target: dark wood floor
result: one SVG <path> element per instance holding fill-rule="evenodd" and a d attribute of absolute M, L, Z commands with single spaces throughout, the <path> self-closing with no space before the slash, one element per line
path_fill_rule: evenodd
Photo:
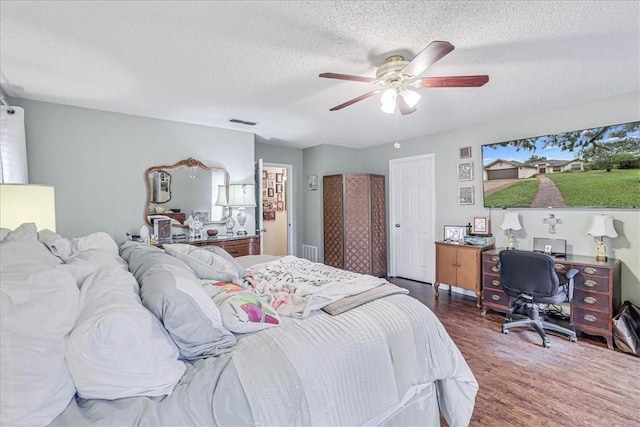
<path fill-rule="evenodd" d="M 550 335 L 551 348 L 543 348 L 538 334 L 525 328 L 515 328 L 505 335 L 500 332 L 504 316 L 498 313 L 490 312 L 483 316 L 477 307 L 474 298 L 441 290 L 439 300 L 435 300 L 433 287 L 428 284 L 390 277 L 391 282 L 408 289 L 411 295 L 423 302 L 437 315 L 466 359 L 480 386 L 470 426 L 640 426 L 640 358 L 608 349 L 604 339 L 578 335 L 578 343 L 571 343 L 568 338 Z"/>

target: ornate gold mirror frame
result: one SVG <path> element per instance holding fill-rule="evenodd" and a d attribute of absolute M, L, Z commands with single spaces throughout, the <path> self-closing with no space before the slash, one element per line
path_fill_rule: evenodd
<path fill-rule="evenodd" d="M 189 158 L 172 165 L 163 165 L 151 166 L 146 170 L 144 175 L 147 193 L 144 215 L 144 222 L 150 226 L 154 226 L 149 215 L 164 215 L 175 219 L 173 226 L 180 227 L 188 227 L 176 218 L 182 217 L 187 218 L 191 215 L 205 215 L 201 220 L 206 223 L 224 224 L 223 207 L 219 207 L 221 213 L 219 218 L 209 216 L 215 207 L 218 191 L 218 184 L 228 188 L 230 178 L 228 172 L 223 168 L 208 166 L 193 158 Z M 153 176 L 165 175 L 159 172 L 164 172 L 171 175 L 167 190 L 171 196 L 166 202 L 153 203 Z"/>

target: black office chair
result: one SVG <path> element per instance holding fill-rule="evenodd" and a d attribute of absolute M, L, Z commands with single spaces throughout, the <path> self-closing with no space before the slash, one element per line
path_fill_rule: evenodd
<path fill-rule="evenodd" d="M 559 304 L 572 298 L 574 276 L 579 272 L 575 269 L 571 269 L 564 275 L 558 276 L 554 269 L 555 263 L 553 257 L 543 253 L 515 250 L 504 250 L 499 253 L 500 265 L 500 279 L 503 290 L 510 298 L 510 310 L 502 327 L 502 332 L 507 334 L 509 329 L 516 327 L 525 326 L 534 328 L 542 338 L 544 347 L 550 346 L 545 330 L 553 331 L 568 335 L 572 343 L 577 341 L 576 333 L 572 330 L 544 320 L 540 316 L 539 304 Z M 520 307 L 526 307 L 529 316 L 521 320 L 513 321 L 513 313 Z"/>

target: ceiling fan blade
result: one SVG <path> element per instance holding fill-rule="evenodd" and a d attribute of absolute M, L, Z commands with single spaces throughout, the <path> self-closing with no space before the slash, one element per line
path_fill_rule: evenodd
<path fill-rule="evenodd" d="M 416 80 L 412 85 L 423 88 L 430 87 L 481 87 L 489 81 L 489 75 L 473 75 L 471 76 L 460 76 L 438 77 L 427 77 Z"/>
<path fill-rule="evenodd" d="M 416 76 L 422 73 L 429 67 L 452 51 L 455 47 L 451 43 L 444 41 L 435 41 L 430 44 L 407 64 L 401 72 L 404 74 L 411 76 Z"/>
<path fill-rule="evenodd" d="M 369 92 L 352 99 L 341 104 L 330 109 L 330 111 L 336 111 L 368 98 L 380 92 L 380 90 L 376 90 Z"/>
<path fill-rule="evenodd" d="M 408 115 L 418 110 L 414 107 L 410 107 L 407 103 L 402 95 L 398 95 L 398 106 L 402 115 Z"/>
<path fill-rule="evenodd" d="M 349 75 L 336 73 L 320 73 L 319 77 L 336 79 L 354 81 L 370 83 L 376 83 L 377 79 L 376 78 L 360 76 Z"/>

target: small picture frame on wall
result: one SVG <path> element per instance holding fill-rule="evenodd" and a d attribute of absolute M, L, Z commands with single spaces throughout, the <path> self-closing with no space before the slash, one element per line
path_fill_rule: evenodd
<path fill-rule="evenodd" d="M 471 158 L 471 147 L 469 146 L 465 147 L 460 148 L 459 155 L 460 158 L 462 159 L 467 158 Z"/>
<path fill-rule="evenodd" d="M 283 211 L 284 209 L 284 203 L 282 201 L 278 201 L 280 202 L 277 202 L 277 211 Z"/>
<path fill-rule="evenodd" d="M 317 182 L 318 180 L 317 175 L 310 175 L 308 176 L 307 177 L 307 185 L 308 191 L 316 191 L 317 189 Z"/>
<path fill-rule="evenodd" d="M 268 175 L 267 171 L 265 170 L 263 170 L 262 173 L 262 177 L 263 179 L 267 179 Z"/>
<path fill-rule="evenodd" d="M 472 226 L 472 234 L 479 235 L 490 235 L 489 217 L 473 217 L 471 222 Z"/>
<path fill-rule="evenodd" d="M 268 173 L 268 179 L 271 180 L 275 180 L 276 178 L 276 174 L 274 173 Z"/>
<path fill-rule="evenodd" d="M 473 162 L 462 162 L 457 164 L 457 170 L 458 180 L 461 181 L 469 181 L 473 180 Z"/>
<path fill-rule="evenodd" d="M 263 220 L 268 221 L 275 221 L 276 217 L 276 211 L 274 210 L 268 210 L 263 212 Z"/>
<path fill-rule="evenodd" d="M 275 188 L 268 188 L 268 197 L 274 197 L 275 194 L 274 189 Z"/>
<path fill-rule="evenodd" d="M 282 193 L 283 191 L 283 184 L 276 184 L 276 193 Z"/>
<path fill-rule="evenodd" d="M 283 181 L 283 174 L 281 173 L 276 173 L 276 183 L 282 183 Z"/>
<path fill-rule="evenodd" d="M 461 205 L 474 205 L 474 186 L 458 186 L 458 203 Z"/>

